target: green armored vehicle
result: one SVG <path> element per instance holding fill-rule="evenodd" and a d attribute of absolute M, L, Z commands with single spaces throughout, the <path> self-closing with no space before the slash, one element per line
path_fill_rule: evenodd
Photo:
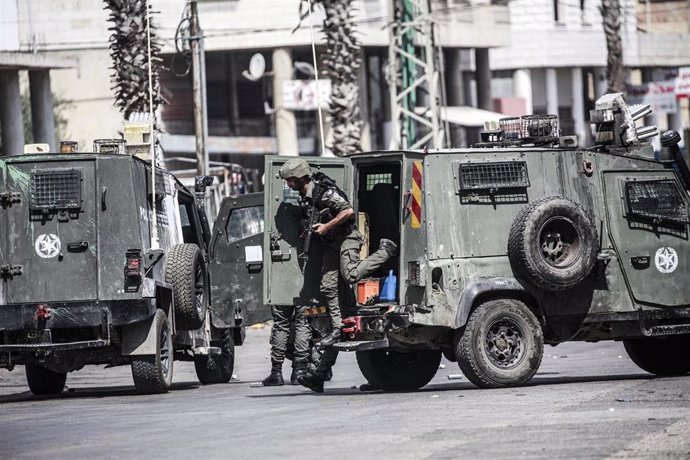
<path fill-rule="evenodd" d="M 560 138 L 556 116 L 533 116 L 503 119 L 494 130 L 482 133 L 482 142 L 472 148 L 453 150 L 372 152 L 339 159 L 311 158 L 309 164 L 335 179 L 349 195 L 372 251 L 383 237 L 397 242 L 401 255 L 375 275 L 385 277 L 391 269 L 398 279 L 396 299 L 382 300 L 383 295 L 343 296 L 347 340 L 335 345 L 342 351 L 356 351 L 360 370 L 371 384 L 385 390 L 408 390 L 422 387 L 435 376 L 442 354 L 458 364 L 469 380 L 480 387 L 502 387 L 526 384 L 539 369 L 544 343 L 555 345 L 567 341 L 622 340 L 632 360 L 644 370 L 661 375 L 679 375 L 690 371 L 685 351 L 690 345 L 690 254 L 688 192 L 690 176 L 684 163 L 655 160 L 653 148 L 642 140 L 656 134 L 656 128 L 635 128 L 635 120 L 650 112 L 647 107 L 628 107 L 619 94 L 602 96 L 591 116 L 597 145 L 589 148 L 578 148 L 572 138 Z M 297 198 L 277 174 L 286 157 L 267 157 L 266 171 L 263 293 L 265 304 L 307 303 L 319 284 L 302 260 L 299 222 L 294 211 Z M 677 136 L 667 132 L 662 140 L 677 153 Z M 257 303 L 252 308 L 266 308 Z"/>
<path fill-rule="evenodd" d="M 201 383 L 225 383 L 232 377 L 235 344 L 241 344 L 243 338 L 242 317 L 236 314 L 235 306 L 223 300 L 227 288 L 214 289 L 211 277 L 224 281 L 225 274 L 217 272 L 208 225 L 202 201 L 165 170 L 156 168 L 152 181 L 151 163 L 123 153 L 120 142 L 111 145 L 99 143 L 99 153 L 44 154 L 0 158 L 0 367 L 11 369 L 18 364 L 25 365 L 28 384 L 34 394 L 54 394 L 63 391 L 67 374 L 88 364 L 131 365 L 136 390 L 147 393 L 166 392 L 172 385 L 173 359 L 193 360 Z M 202 196 L 208 180 L 197 180 L 196 194 Z"/>

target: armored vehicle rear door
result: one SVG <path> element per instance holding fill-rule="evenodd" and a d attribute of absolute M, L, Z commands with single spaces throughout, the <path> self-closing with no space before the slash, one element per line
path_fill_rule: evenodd
<path fill-rule="evenodd" d="M 3 276 L 6 289 L 6 303 L 48 302 L 96 300 L 98 287 L 96 213 L 97 193 L 95 183 L 95 160 L 66 159 L 59 162 L 47 160 L 29 161 L 25 158 L 18 161 L 9 162 L 4 170 L 5 182 L 3 191 L 17 198 L 1 208 L 3 224 L 1 231 L 5 247 L 5 264 L 21 267 L 21 273 L 10 277 Z"/>
<path fill-rule="evenodd" d="M 232 197 L 226 197 L 223 201 L 213 229 L 209 250 L 211 289 L 211 303 L 213 315 L 213 322 L 216 327 L 248 326 L 272 318 L 271 307 L 264 304 L 262 297 L 264 262 L 262 249 L 264 225 L 263 196 L 262 192 Z"/>
<path fill-rule="evenodd" d="M 626 172 L 613 171 L 604 173 L 605 194 L 610 234 L 619 256 L 632 295 L 639 302 L 673 307 L 690 304 L 690 289 L 688 283 L 690 272 L 690 250 L 687 196 L 671 170 Z"/>
<path fill-rule="evenodd" d="M 318 297 L 319 289 L 321 257 L 323 248 L 316 238 L 307 258 L 301 257 L 303 242 L 301 236 L 303 229 L 302 214 L 298 206 L 299 196 L 298 192 L 292 191 L 279 176 L 279 168 L 291 157 L 277 156 L 267 156 L 265 163 L 265 189 L 264 196 L 265 212 L 264 257 L 266 264 L 264 275 L 264 303 L 272 305 L 294 305 L 310 303 Z M 314 171 L 320 171 L 331 177 L 346 194 L 352 203 L 352 164 L 349 159 L 337 158 L 309 157 L 307 160 Z"/>

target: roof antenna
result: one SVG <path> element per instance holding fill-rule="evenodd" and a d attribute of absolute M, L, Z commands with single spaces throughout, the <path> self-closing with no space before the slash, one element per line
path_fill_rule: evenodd
<path fill-rule="evenodd" d="M 151 249 L 159 249 L 159 239 L 157 225 L 156 186 L 156 177 L 155 170 L 156 166 L 155 149 L 154 145 L 155 141 L 153 105 L 152 70 L 151 35 L 150 21 L 151 9 L 149 4 L 149 0 L 146 0 L 146 5 L 147 13 L 146 17 L 147 39 L 148 71 L 149 110 L 150 134 L 149 144 L 151 165 L 151 195 L 152 211 L 151 234 Z"/>
<path fill-rule="evenodd" d="M 312 4 L 311 0 L 308 0 L 311 40 L 313 63 L 315 72 L 316 92 L 316 100 L 319 119 L 319 123 L 321 143 L 321 156 L 325 156 L 326 151 L 323 125 L 322 108 L 321 108 L 319 84 L 319 73 L 317 63 L 315 45 L 312 16 Z"/>

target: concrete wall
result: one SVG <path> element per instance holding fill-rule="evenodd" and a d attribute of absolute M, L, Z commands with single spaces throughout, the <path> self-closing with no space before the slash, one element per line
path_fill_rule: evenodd
<path fill-rule="evenodd" d="M 113 104 L 114 94 L 110 87 L 109 68 L 112 64 L 108 53 L 100 49 L 80 51 L 76 66 L 70 69 L 56 70 L 51 71 L 52 87 L 57 99 L 69 102 L 63 107 L 62 115 L 67 118 L 66 135 L 72 140 L 79 141 L 81 151 L 89 151 L 92 147 L 93 140 L 99 138 L 117 138 L 122 130 L 123 116 Z M 72 54 L 67 51 L 61 54 Z"/>
<path fill-rule="evenodd" d="M 554 0 L 514 0 L 509 3 L 511 19 L 511 45 L 507 47 L 495 48 L 490 51 L 492 70 L 505 69 L 546 67 L 601 66 L 606 65 L 606 44 L 598 8 L 599 2 L 589 0 L 584 2 L 584 9 L 580 9 L 580 2 L 567 0 L 558 0 L 558 22 L 554 18 Z M 620 0 L 624 14 L 622 28 L 624 46 L 624 59 L 627 65 L 636 65 L 638 51 L 635 23 L 634 0 Z"/>
<path fill-rule="evenodd" d="M 17 18 L 17 4 L 18 0 L 0 0 L 0 51 L 17 51 L 19 48 L 19 36 Z"/>

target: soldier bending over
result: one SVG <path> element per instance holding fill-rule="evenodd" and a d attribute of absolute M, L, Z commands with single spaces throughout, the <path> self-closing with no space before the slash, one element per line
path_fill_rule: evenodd
<path fill-rule="evenodd" d="M 292 190 L 298 191 L 302 200 L 317 211 L 328 210 L 333 219 L 325 223 L 317 223 L 313 225 L 313 232 L 323 238 L 325 246 L 321 272 L 320 292 L 327 305 L 333 329 L 331 333 L 322 339 L 320 345 L 326 349 L 315 371 L 298 378 L 298 382 L 316 392 L 322 392 L 325 379 L 337 359 L 338 351 L 330 346 L 341 340 L 342 318 L 338 301 L 338 272 L 347 283 L 353 284 L 372 273 L 389 259 L 397 254 L 397 246 L 393 241 L 381 238 L 379 249 L 364 260 L 360 260 L 360 250 L 362 243 L 362 236 L 356 226 L 353 209 L 344 193 L 331 181 L 318 174 L 313 174 L 310 165 L 303 158 L 294 158 L 287 161 L 280 169 L 280 176 Z"/>

